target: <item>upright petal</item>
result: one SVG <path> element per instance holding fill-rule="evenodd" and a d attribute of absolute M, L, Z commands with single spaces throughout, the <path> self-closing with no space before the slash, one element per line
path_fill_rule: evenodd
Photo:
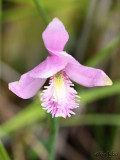
<path fill-rule="evenodd" d="M 76 60 L 75 59 L 74 57 L 73 57 L 65 51 L 58 51 L 50 49 L 48 49 L 48 51 L 52 56 L 56 56 L 59 57 L 63 62 L 64 60 L 68 63 L 71 63 L 77 65 L 77 64 L 80 65 L 80 63 Z"/>
<path fill-rule="evenodd" d="M 19 97 L 25 99 L 31 98 L 31 97 L 35 95 L 45 82 L 47 80 L 45 79 L 40 79 L 38 78 L 36 79 L 28 76 L 30 75 L 27 73 L 26 73 L 22 75 L 20 79 L 20 80 L 15 82 L 9 83 L 9 89 Z"/>
<path fill-rule="evenodd" d="M 112 81 L 111 80 L 102 70 L 89 67 L 88 67 L 81 65 L 75 65 L 71 63 L 70 63 L 66 66 L 65 71 L 66 73 L 70 78 L 71 79 L 76 82 L 84 86 L 89 87 L 101 86 L 112 85 Z"/>
<path fill-rule="evenodd" d="M 67 63 L 67 60 L 64 58 L 54 55 L 55 56 L 48 56 L 45 61 L 44 61 L 41 63 L 39 65 L 29 72 L 29 75 L 34 78 L 47 78 L 52 76 L 61 70 L 64 69 Z"/>
<path fill-rule="evenodd" d="M 49 24 L 45 30 L 42 35 L 43 40 L 46 47 L 47 48 L 53 49 L 56 50 L 63 50 L 64 47 L 69 38 L 68 32 L 66 30 L 63 24 L 58 18 L 54 18 L 50 24 L 49 22 Z"/>

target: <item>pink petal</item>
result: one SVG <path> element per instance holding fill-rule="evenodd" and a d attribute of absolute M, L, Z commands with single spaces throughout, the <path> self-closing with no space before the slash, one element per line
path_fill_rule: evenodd
<path fill-rule="evenodd" d="M 71 79 L 76 82 L 84 86 L 89 87 L 99 86 L 112 85 L 112 81 L 110 79 L 102 70 L 89 67 L 88 67 L 81 65 L 75 65 L 71 63 L 70 63 L 66 66 L 65 71 L 66 73 L 70 78 Z"/>
<path fill-rule="evenodd" d="M 89 67 L 84 66 L 82 65 L 73 57 L 64 51 L 57 51 L 49 49 L 48 51 L 49 51 L 51 55 L 56 55 L 60 57 L 58 58 L 65 59 L 67 63 L 67 64 L 65 68 L 65 71 L 66 73 L 70 78 L 71 79 L 76 82 L 84 86 L 89 87 L 99 86 L 112 85 L 112 81 L 111 80 L 102 70 Z"/>
<path fill-rule="evenodd" d="M 50 24 L 49 22 L 49 24 L 45 30 L 42 35 L 43 40 L 46 47 L 47 48 L 53 49 L 56 50 L 63 50 L 64 47 L 69 38 L 68 32 L 66 30 L 63 24 L 58 18 L 54 18 Z"/>
<path fill-rule="evenodd" d="M 61 57 L 55 55 L 53 56 L 48 56 L 46 59 L 46 60 L 39 64 L 39 65 L 29 72 L 30 77 L 37 78 L 46 78 L 50 77 L 58 72 L 63 69 L 64 69 L 67 63 L 67 61 L 64 57 L 64 59 Z"/>
<path fill-rule="evenodd" d="M 45 79 L 36 79 L 29 77 L 28 73 L 26 73 L 22 75 L 20 79 L 20 80 L 15 82 L 9 83 L 9 89 L 14 93 L 21 98 L 26 99 L 30 98 L 35 95 L 45 82 L 47 80 Z"/>
<path fill-rule="evenodd" d="M 81 65 L 76 59 L 66 52 L 64 51 L 60 51 L 49 49 L 48 48 L 48 51 L 52 56 L 56 56 L 60 58 L 62 60 L 66 61 L 67 63 L 71 63 L 76 65 L 78 65 L 76 64 Z"/>

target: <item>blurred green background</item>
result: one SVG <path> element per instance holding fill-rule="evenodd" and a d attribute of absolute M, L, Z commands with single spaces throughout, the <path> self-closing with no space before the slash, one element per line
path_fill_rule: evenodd
<path fill-rule="evenodd" d="M 120 157 L 120 75 L 120 0 L 38 0 L 3 0 L 0 5 L 1 9 L 0 16 L 0 22 L 2 29 L 0 32 L 2 41 L 0 46 L 2 46 L 1 63 L 1 72 L 0 77 L 1 81 L 0 104 L 0 136 L 1 140 L 0 147 L 0 160 L 55 160 L 91 160 L 104 159 L 118 160 Z M 69 34 L 69 40 L 65 48 L 66 51 L 77 59 L 81 63 L 93 67 L 99 68 L 105 71 L 113 81 L 113 86 L 105 87 L 85 88 L 75 83 L 75 88 L 81 97 L 80 106 L 79 108 L 75 110 L 76 115 L 66 119 L 60 118 L 54 119 L 42 109 L 39 94 L 28 100 L 21 99 L 8 90 L 8 83 L 14 81 L 19 80 L 20 75 L 30 70 L 42 61 L 49 55 L 43 44 L 42 33 L 46 27 L 46 15 L 52 20 L 54 17 L 58 17 L 64 24 Z"/>

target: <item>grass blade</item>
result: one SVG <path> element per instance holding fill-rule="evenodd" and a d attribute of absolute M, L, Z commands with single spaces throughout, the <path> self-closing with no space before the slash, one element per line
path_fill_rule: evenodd
<path fill-rule="evenodd" d="M 39 101 L 36 101 L 17 115 L 10 120 L 2 124 L 0 128 L 0 136 L 1 138 L 5 136 L 7 134 L 27 125 L 34 123 L 39 120 L 39 121 L 43 120 L 46 116 L 46 113 L 42 108 Z M 80 95 L 81 97 L 81 102 L 79 103 L 84 103 L 86 104 L 91 102 L 95 100 L 101 99 L 101 98 L 110 96 L 116 94 L 120 93 L 120 81 L 116 81 L 118 82 L 114 82 L 114 85 L 109 87 L 97 88 L 91 89 L 83 92 L 82 91 Z M 105 122 L 100 119 L 104 118 L 100 115 L 99 116 L 99 122 L 97 123 L 98 122 L 94 119 L 95 122 L 93 124 L 101 124 L 108 123 L 112 124 L 114 122 L 109 122 L 110 117 L 111 117 L 112 119 L 112 115 L 109 115 L 108 120 L 108 122 Z M 87 120 L 83 124 L 86 123 L 86 125 L 92 124 L 92 120 L 91 118 L 91 121 Z M 118 121 L 120 117 L 118 114 L 116 126 L 120 124 L 120 122 Z M 73 120 L 74 125 L 78 125 L 74 123 L 74 119 L 71 117 L 72 118 L 68 119 L 71 123 L 72 124 L 71 120 L 72 121 Z M 81 122 L 82 125 L 82 121 L 80 118 Z M 94 114 L 93 117 L 95 117 L 96 118 Z M 115 118 L 114 116 L 113 119 Z M 69 126 L 69 123 L 68 124 Z"/>
<path fill-rule="evenodd" d="M 114 82 L 112 86 L 101 87 L 97 87 L 89 90 L 84 91 L 79 94 L 80 97 L 81 95 L 81 103 L 89 103 L 96 100 L 104 98 L 109 96 L 113 96 L 112 95 L 120 93 L 120 80 L 119 80 L 115 82 Z"/>
<path fill-rule="evenodd" d="M 48 15 L 44 9 L 39 1 L 40 0 L 34 0 L 35 4 L 43 19 L 46 25 L 48 25 L 48 24 L 50 21 L 50 19 Z"/>
<path fill-rule="evenodd" d="M 12 118 L 3 124 L 1 125 L 0 130 L 0 136 L 1 138 L 7 134 L 12 132 L 20 128 L 31 124 L 39 120 L 40 121 L 41 121 L 46 117 L 46 113 L 42 108 L 40 104 L 40 101 L 37 101 L 33 102 L 30 106 L 26 108 L 15 116 L 15 117 Z"/>
<path fill-rule="evenodd" d="M 73 116 L 70 118 L 65 119 L 67 120 L 61 119 L 60 120 L 60 125 L 61 127 L 70 126 L 86 125 L 109 125 L 120 126 L 120 114 L 110 114 L 112 115 L 108 114 L 85 114 L 87 115 Z"/>
<path fill-rule="evenodd" d="M 95 66 L 109 55 L 116 49 L 119 44 L 120 46 L 120 35 L 117 35 L 119 36 L 115 38 L 117 39 L 115 39 L 103 49 L 99 52 L 95 54 L 95 56 L 86 62 L 85 65 L 94 67 Z"/>
<path fill-rule="evenodd" d="M 1 141 L 0 142 L 0 159 L 3 160 L 10 160 L 10 159 Z"/>
<path fill-rule="evenodd" d="M 51 128 L 50 126 L 51 130 L 50 141 L 49 153 L 48 160 L 53 160 L 55 156 L 56 141 L 58 129 L 58 125 L 57 120 L 58 119 L 50 117 L 51 119 Z M 37 8 L 38 8 L 39 11 L 46 25 L 48 25 L 50 21 L 50 19 L 47 13 L 44 9 L 39 1 L 40 0 L 34 0 L 35 3 Z"/>

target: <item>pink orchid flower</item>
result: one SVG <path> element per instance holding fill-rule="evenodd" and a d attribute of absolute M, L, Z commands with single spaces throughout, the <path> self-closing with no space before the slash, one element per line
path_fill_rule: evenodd
<path fill-rule="evenodd" d="M 77 99 L 77 94 L 76 90 L 72 87 L 73 85 L 69 78 L 74 81 L 81 85 L 88 87 L 103 86 L 108 85 L 112 85 L 112 81 L 110 79 L 102 70 L 84 66 L 82 65 L 70 55 L 64 51 L 63 50 L 64 47 L 69 38 L 68 32 L 66 30 L 63 24 L 58 18 L 54 18 L 50 24 L 49 22 L 49 24 L 45 30 L 42 35 L 43 40 L 46 48 L 50 54 L 45 60 L 36 67 L 30 71 L 22 75 L 19 81 L 9 83 L 9 89 L 13 92 L 18 96 L 24 99 L 27 99 L 33 97 L 39 90 L 43 85 L 45 83 L 46 79 L 50 77 L 50 79 L 49 86 L 44 87 L 47 88 L 42 92 L 42 96 L 41 101 L 43 101 L 42 105 L 47 112 L 51 112 L 53 118 L 54 117 L 62 117 L 66 118 L 71 116 L 71 114 L 75 114 L 71 109 L 77 108 L 78 106 Z"/>

